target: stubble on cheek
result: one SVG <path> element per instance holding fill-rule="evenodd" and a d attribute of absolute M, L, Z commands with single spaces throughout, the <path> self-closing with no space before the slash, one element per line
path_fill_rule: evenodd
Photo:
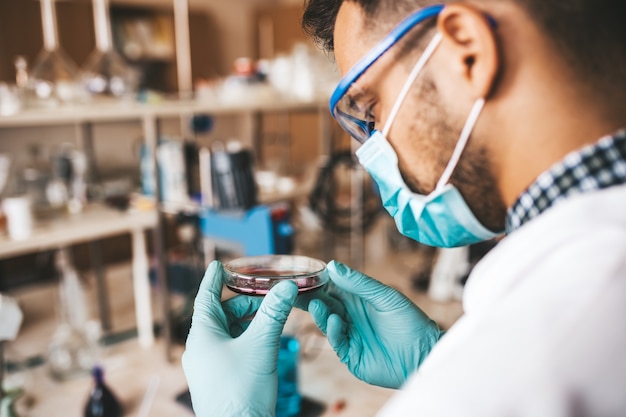
<path fill-rule="evenodd" d="M 437 92 L 435 85 L 427 76 L 420 82 L 416 82 L 415 92 L 408 97 L 405 105 L 413 109 L 413 117 L 403 125 L 407 127 L 403 133 L 402 148 L 398 154 L 400 171 L 408 187 L 414 192 L 421 194 L 429 194 L 434 190 L 452 154 L 455 143 L 454 138 L 459 133 L 449 124 L 450 118 L 445 110 L 436 102 Z"/>
<path fill-rule="evenodd" d="M 488 151 L 484 147 L 476 146 L 468 146 L 451 179 L 463 196 L 471 210 L 484 226 L 493 231 L 499 231 L 503 230 L 506 213 L 506 207 L 501 198 L 494 176 L 490 169 L 491 165 Z"/>
<path fill-rule="evenodd" d="M 410 147 L 410 152 L 402 151 L 399 155 L 399 170 L 406 184 L 411 191 L 418 194 L 426 195 L 434 191 L 438 179 L 435 173 L 442 164 L 436 161 L 437 157 L 434 153 L 432 148 L 428 146 L 422 146 L 416 144 Z"/>

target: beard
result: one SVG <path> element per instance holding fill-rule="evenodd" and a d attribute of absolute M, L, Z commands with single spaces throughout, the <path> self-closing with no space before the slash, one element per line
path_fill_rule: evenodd
<path fill-rule="evenodd" d="M 447 111 L 440 98 L 435 84 L 427 73 L 415 85 L 414 92 L 406 100 L 411 102 L 411 108 L 418 110 L 416 116 L 412 119 L 407 132 L 411 137 L 412 153 L 428 167 L 432 175 L 428 178 L 417 178 L 411 166 L 417 161 L 409 161 L 405 158 L 400 158 L 399 169 L 409 189 L 418 194 L 426 195 L 432 192 L 450 160 L 469 112 L 465 117 L 455 117 Z M 500 231 L 504 229 L 506 209 L 497 186 L 497 182 L 492 172 L 492 162 L 488 150 L 479 139 L 472 134 L 450 179 L 450 183 L 455 185 L 478 220 L 487 228 L 493 231 Z M 423 161 L 427 157 L 431 161 Z"/>

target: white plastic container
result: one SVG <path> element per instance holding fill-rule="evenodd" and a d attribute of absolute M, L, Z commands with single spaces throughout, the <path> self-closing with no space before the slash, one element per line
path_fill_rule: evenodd
<path fill-rule="evenodd" d="M 13 240 L 23 240 L 27 239 L 32 235 L 33 225 L 33 220 L 31 202 L 29 197 L 25 196 L 5 198 L 2 203 L 2 208 L 7 220 L 7 226 L 9 237 Z"/>

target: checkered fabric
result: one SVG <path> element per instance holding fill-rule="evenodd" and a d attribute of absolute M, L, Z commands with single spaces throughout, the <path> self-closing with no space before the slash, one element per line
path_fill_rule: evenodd
<path fill-rule="evenodd" d="M 542 174 L 538 178 L 527 190 L 523 192 L 514 205 L 508 210 L 506 222 L 506 231 L 508 235 L 529 221 L 538 216 L 557 202 L 575 194 L 598 190 L 621 184 L 626 184 L 626 129 L 612 136 L 604 137 L 595 144 L 569 154 L 564 159 Z"/>

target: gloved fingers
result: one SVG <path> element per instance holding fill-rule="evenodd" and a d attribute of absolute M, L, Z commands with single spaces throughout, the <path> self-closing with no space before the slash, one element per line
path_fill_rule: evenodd
<path fill-rule="evenodd" d="M 318 291 L 299 293 L 295 300 L 294 307 L 304 311 L 308 311 L 310 301 L 318 297 L 322 294 L 322 290 L 316 290 Z"/>
<path fill-rule="evenodd" d="M 327 323 L 327 338 L 331 346 L 332 346 L 338 357 L 343 363 L 347 363 L 350 352 L 350 340 L 348 336 L 348 328 L 344 320 L 335 314 L 331 314 L 328 318 Z"/>
<path fill-rule="evenodd" d="M 200 285 L 194 304 L 194 310 L 192 318 L 192 325 L 189 337 L 194 339 L 199 336 L 199 332 L 202 328 L 202 335 L 208 335 L 213 334 L 223 336 L 229 334 L 226 316 L 222 308 L 221 298 L 223 283 L 223 271 L 222 264 L 218 261 L 213 261 L 209 266 Z"/>
<path fill-rule="evenodd" d="M 251 319 L 249 320 L 241 320 L 235 321 L 230 323 L 229 329 L 230 335 L 233 338 L 237 338 L 243 334 L 247 329 L 251 323 Z"/>
<path fill-rule="evenodd" d="M 327 325 L 328 319 L 330 315 L 330 311 L 323 301 L 318 299 L 314 299 L 309 303 L 308 310 L 312 317 L 314 322 L 323 334 L 327 335 Z"/>
<path fill-rule="evenodd" d="M 220 303 L 223 285 L 223 268 L 221 262 L 217 261 L 212 261 L 208 266 L 200 285 L 194 304 L 194 308 L 209 308 L 213 306 L 216 300 Z"/>
<path fill-rule="evenodd" d="M 398 291 L 360 272 L 351 269 L 345 265 L 336 261 L 330 261 L 327 266 L 330 277 L 336 286 L 345 291 L 361 298 L 372 305 L 376 309 L 382 311 L 390 311 L 396 309 L 401 308 L 413 303 Z"/>
<path fill-rule="evenodd" d="M 329 282 L 325 288 L 312 292 L 298 295 L 296 299 L 295 307 L 305 311 L 308 311 L 311 301 L 316 300 L 320 300 L 333 312 L 345 317 L 346 311 L 344 304 L 335 293 L 340 292 L 332 282 Z"/>
<path fill-rule="evenodd" d="M 222 301 L 222 306 L 228 320 L 230 336 L 236 338 L 243 334 L 250 324 L 253 316 L 261 305 L 262 298 L 243 295 L 239 295 L 223 302 Z"/>
<path fill-rule="evenodd" d="M 238 295 L 221 303 L 222 307 L 227 317 L 233 321 L 252 316 L 257 311 L 261 304 L 263 299 L 260 297 L 256 297 L 244 295 Z"/>
<path fill-rule="evenodd" d="M 297 286 L 294 282 L 288 281 L 283 281 L 274 286 L 264 298 L 256 314 L 246 332 L 253 338 L 259 336 L 267 336 L 275 338 L 277 345 L 287 319 L 294 305 L 298 290 Z"/>

